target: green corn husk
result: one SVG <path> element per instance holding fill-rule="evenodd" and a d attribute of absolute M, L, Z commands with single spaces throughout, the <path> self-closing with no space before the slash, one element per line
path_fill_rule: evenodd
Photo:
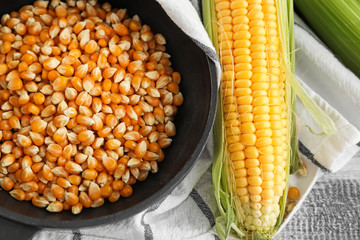
<path fill-rule="evenodd" d="M 279 202 L 280 212 L 274 227 L 268 231 L 264 232 L 252 231 L 247 230 L 242 224 L 244 217 L 236 199 L 236 192 L 234 189 L 230 167 L 230 158 L 224 143 L 226 142 L 224 124 L 222 98 L 221 93 L 219 90 L 218 105 L 214 127 L 214 157 L 212 169 L 212 177 L 214 193 L 220 215 L 216 217 L 216 225 L 215 227 L 220 239 L 224 240 L 231 236 L 243 239 L 252 239 L 257 240 L 270 239 L 274 235 L 281 225 L 284 216 L 287 193 L 287 186 Z M 275 0 L 278 7 L 279 30 L 281 41 L 283 59 L 282 63 L 284 67 L 287 80 L 286 83 L 286 100 L 288 108 L 288 124 L 289 128 L 288 137 L 288 142 L 287 173 L 294 173 L 299 169 L 299 157 L 295 113 L 295 99 L 297 94 L 320 126 L 321 126 L 326 134 L 331 134 L 335 132 L 335 128 L 332 122 L 327 116 L 312 100 L 297 81 L 294 76 L 294 65 L 295 61 L 294 52 L 293 15 L 293 0 Z M 202 0 L 203 16 L 204 25 L 213 43 L 218 54 L 221 52 L 218 48 L 217 31 L 217 23 L 215 11 L 215 0 Z M 288 187 L 288 178 L 289 174 L 287 174 L 286 184 Z"/>
<path fill-rule="evenodd" d="M 291 132 L 290 147 L 293 151 L 290 152 L 291 156 L 290 157 L 290 174 L 294 174 L 299 170 L 301 166 L 299 162 L 301 161 L 299 152 L 298 147 L 297 135 L 296 118 L 295 109 L 296 99 L 296 95 L 291 87 L 290 102 L 292 111 L 291 112 L 291 120 L 290 122 L 292 131 Z M 288 46 L 289 50 L 290 69 L 293 74 L 295 71 L 295 43 L 293 25 L 294 20 L 293 17 L 293 1 L 288 2 L 288 21 L 289 37 Z"/>
<path fill-rule="evenodd" d="M 359 77 L 360 77 L 360 15 L 360 1 L 356 0 L 294 0 L 296 9 L 299 13 L 320 38 L 344 64 L 346 66 L 351 70 Z"/>

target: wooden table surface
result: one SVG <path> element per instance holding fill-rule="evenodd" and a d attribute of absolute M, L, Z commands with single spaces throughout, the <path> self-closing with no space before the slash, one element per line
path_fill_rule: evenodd
<path fill-rule="evenodd" d="M 357 153 L 350 162 L 337 172 L 325 174 L 319 178 L 302 206 L 285 228 L 280 235 L 278 239 L 285 240 L 360 240 L 360 153 Z"/>

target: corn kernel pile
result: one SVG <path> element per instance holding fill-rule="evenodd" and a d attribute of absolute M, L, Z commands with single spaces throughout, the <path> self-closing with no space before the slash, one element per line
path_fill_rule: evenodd
<path fill-rule="evenodd" d="M 137 181 L 144 181 L 150 171 L 154 173 L 158 171 L 158 163 L 164 159 L 163 149 L 171 144 L 171 137 L 176 134 L 174 119 L 177 109 L 184 101 L 178 86 L 181 80 L 180 74 L 172 69 L 165 45 L 166 41 L 162 34 L 154 34 L 148 25 L 142 25 L 139 16 L 129 17 L 125 9 L 113 9 L 109 3 L 98 4 L 96 0 L 69 0 L 64 2 L 52 1 L 37 1 L 32 5 L 23 6 L 19 11 L 3 15 L 1 19 L 0 34 L 0 134 L 1 152 L 0 183 L 3 190 L 10 191 L 11 196 L 20 201 L 31 201 L 33 205 L 55 212 L 71 209 L 73 214 L 79 214 L 83 208 L 102 206 L 107 198 L 109 202 L 115 202 L 121 197 L 129 197 L 132 193 L 132 185 Z"/>

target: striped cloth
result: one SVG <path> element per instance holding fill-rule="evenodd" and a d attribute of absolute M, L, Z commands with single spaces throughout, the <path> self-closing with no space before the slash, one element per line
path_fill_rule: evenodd
<path fill-rule="evenodd" d="M 335 172 L 344 166 L 359 149 L 360 135 L 360 123 L 358 120 L 360 116 L 360 81 L 353 73 L 342 65 L 338 60 L 304 23 L 297 15 L 295 18 L 295 39 L 297 52 L 296 53 L 296 76 L 302 82 L 304 87 L 317 104 L 331 117 L 337 128 L 337 133 L 333 136 L 318 136 L 310 133 L 306 126 L 310 126 L 315 132 L 322 132 L 314 122 L 307 111 L 303 106 L 300 101 L 296 109 L 298 117 L 298 128 L 304 131 L 299 131 L 300 149 L 306 152 L 310 152 L 314 163 L 324 171 Z"/>
<path fill-rule="evenodd" d="M 291 177 L 290 184 L 298 186 L 303 194 L 302 199 L 293 213 L 287 219 L 284 225 L 288 223 L 306 197 L 316 180 L 324 172 L 338 171 L 360 148 L 356 145 L 360 140 L 360 122 L 356 122 L 360 115 L 360 81 L 338 61 L 301 21 L 297 19 L 295 29 L 297 49 L 297 75 L 302 81 L 305 87 L 322 109 L 326 111 L 333 120 L 338 128 L 337 134 L 333 136 L 315 136 L 308 131 L 305 125 L 309 125 L 316 131 L 320 132 L 300 102 L 297 107 L 297 113 L 299 121 L 299 129 L 300 149 L 303 158 L 308 165 L 308 177 L 299 180 L 295 177 Z M 103 226 L 72 230 L 45 229 L 38 231 L 33 235 L 33 239 L 48 240 L 81 240 L 119 239 L 150 240 L 154 239 L 165 240 L 189 239 L 200 240 L 219 239 L 213 229 L 217 212 L 215 201 L 212 191 L 211 178 L 212 144 L 210 142 L 203 154 L 192 170 L 182 183 L 173 190 L 164 201 L 157 203 L 146 210 L 128 219 Z M 212 59 L 216 59 L 215 53 L 207 36 L 201 25 L 200 19 L 197 13 L 201 14 L 201 6 L 197 0 L 158 0 L 166 12 L 183 31 L 194 39 L 194 40 Z"/>

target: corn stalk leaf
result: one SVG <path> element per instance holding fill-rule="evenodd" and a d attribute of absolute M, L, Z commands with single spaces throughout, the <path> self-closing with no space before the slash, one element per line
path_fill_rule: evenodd
<path fill-rule="evenodd" d="M 359 46 L 360 38 L 360 0 L 295 0 L 295 6 L 305 20 L 321 39 L 347 67 L 355 73 L 360 78 L 360 44 Z"/>

